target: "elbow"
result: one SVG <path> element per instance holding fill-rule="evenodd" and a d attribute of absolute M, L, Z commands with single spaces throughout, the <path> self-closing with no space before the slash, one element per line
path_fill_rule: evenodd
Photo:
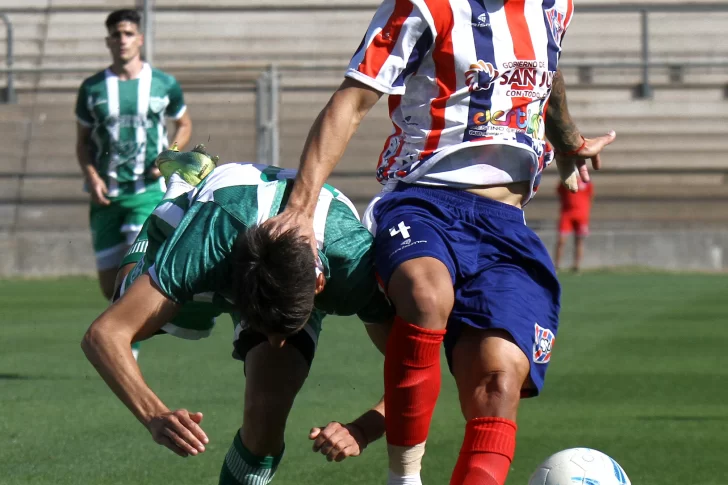
<path fill-rule="evenodd" d="M 94 322 L 85 333 L 81 341 L 81 348 L 89 361 L 93 363 L 103 340 L 102 336 L 103 332 L 99 327 L 98 322 Z"/>

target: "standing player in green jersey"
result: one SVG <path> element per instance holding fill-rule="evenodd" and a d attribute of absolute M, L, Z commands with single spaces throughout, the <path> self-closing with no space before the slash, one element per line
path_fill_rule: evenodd
<path fill-rule="evenodd" d="M 372 235 L 363 227 L 351 202 L 335 188 L 327 186 L 320 192 L 314 219 L 319 261 L 315 260 L 310 245 L 294 231 L 273 234 L 265 221 L 285 208 L 296 171 L 262 165 L 235 163 L 218 166 L 195 187 L 190 172 L 204 174 L 201 153 L 164 151 L 158 159 L 162 171 L 180 169 L 169 177 L 166 196 L 153 212 L 124 262 L 121 273 L 138 260 L 119 286 L 120 297 L 90 326 L 81 344 L 87 356 L 110 387 L 152 435 L 156 442 L 185 457 L 203 452 L 209 440 L 200 426 L 202 414 L 180 409 L 172 411 L 148 388 L 130 351 L 130 344 L 163 332 L 189 340 L 209 336 L 219 314 L 230 313 L 234 323 L 233 357 L 245 362 L 246 385 L 243 423 L 223 463 L 220 485 L 264 485 L 270 482 L 283 455 L 285 424 L 295 397 L 307 377 L 325 314 L 358 315 L 380 350 L 384 347 L 393 311 L 377 284 L 374 273 Z M 311 430 L 315 448 L 336 461 L 359 453 L 365 444 L 381 436 L 384 430 L 382 402 L 349 425 L 332 424 Z"/>
<path fill-rule="evenodd" d="M 156 156 L 168 147 L 166 119 L 171 118 L 175 123 L 174 142 L 182 147 L 189 141 L 192 126 L 180 86 L 172 76 L 153 68 L 142 60 L 140 52 L 144 39 L 139 30 L 140 16 L 135 10 L 118 10 L 107 16 L 106 25 L 109 34 L 105 41 L 112 58 L 112 66 L 84 80 L 79 90 L 75 111 L 78 123 L 76 153 L 91 196 L 90 223 L 100 285 L 103 293 L 108 299 L 112 296 L 116 271 L 121 260 L 147 218 L 164 194 L 163 182 L 153 164 Z"/>

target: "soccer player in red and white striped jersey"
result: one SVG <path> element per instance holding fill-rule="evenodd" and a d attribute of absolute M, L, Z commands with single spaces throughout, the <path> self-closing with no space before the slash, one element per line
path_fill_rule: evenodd
<path fill-rule="evenodd" d="M 558 325 L 560 289 L 550 257 L 540 240 L 525 224 L 522 208 L 536 192 L 542 170 L 552 160 L 551 142 L 556 152 L 561 174 L 572 187 L 575 173 L 588 180 L 585 158 L 598 168 L 600 150 L 615 139 L 614 133 L 592 139 L 583 138 L 568 114 L 562 76 L 557 72 L 562 40 L 573 14 L 573 0 L 383 0 L 351 62 L 345 80 L 314 123 L 302 155 L 300 169 L 285 212 L 270 221 L 282 230 L 295 227 L 313 242 L 312 217 L 318 191 L 339 160 L 362 119 L 383 94 L 387 94 L 393 130 L 378 161 L 377 176 L 386 188 L 370 205 L 364 218 L 375 238 L 377 272 L 397 312 L 385 357 L 385 407 L 389 462 L 388 485 L 420 485 L 420 465 L 434 407 L 440 391 L 440 348 L 444 341 L 448 363 L 458 386 L 462 410 L 467 423 L 463 445 L 450 485 L 503 485 L 515 451 L 516 417 L 520 397 L 537 395 L 542 387 Z"/>

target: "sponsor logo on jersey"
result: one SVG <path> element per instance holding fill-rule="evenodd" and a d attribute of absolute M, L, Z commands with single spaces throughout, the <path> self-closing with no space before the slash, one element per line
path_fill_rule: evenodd
<path fill-rule="evenodd" d="M 540 140 L 544 137 L 543 106 L 538 102 L 534 102 L 527 106 L 507 111 L 499 110 L 488 110 L 480 112 L 476 112 L 471 120 L 471 130 L 485 133 L 481 137 L 503 132 L 517 132 L 524 133 L 536 139 Z"/>
<path fill-rule="evenodd" d="M 551 8 L 544 11 L 549 25 L 549 29 L 554 40 L 558 44 L 560 44 L 565 30 L 565 21 L 566 15 L 560 12 L 555 8 Z"/>
<path fill-rule="evenodd" d="M 490 26 L 490 22 L 487 13 L 483 12 L 477 17 L 476 22 L 472 22 L 472 26 L 479 28 L 489 28 Z"/>
<path fill-rule="evenodd" d="M 151 111 L 155 113 L 159 113 L 167 107 L 169 103 L 169 97 L 150 97 L 149 103 L 149 107 Z"/>
<path fill-rule="evenodd" d="M 533 362 L 539 364 L 547 364 L 550 360 L 551 354 L 555 339 L 553 332 L 549 329 L 540 327 L 537 322 L 535 325 L 535 335 L 533 347 Z"/>
<path fill-rule="evenodd" d="M 469 70 L 465 72 L 466 81 L 471 92 L 476 91 L 489 89 L 500 75 L 499 71 L 495 69 L 493 65 L 489 62 L 478 60 L 477 63 L 471 64 Z"/>
<path fill-rule="evenodd" d="M 135 141 L 122 142 L 122 141 L 117 142 L 112 141 L 110 146 L 111 150 L 109 151 L 120 158 L 116 164 L 112 164 L 112 166 L 119 166 L 125 164 L 134 163 L 137 156 L 145 152 L 146 150 L 146 142 L 138 143 Z"/>

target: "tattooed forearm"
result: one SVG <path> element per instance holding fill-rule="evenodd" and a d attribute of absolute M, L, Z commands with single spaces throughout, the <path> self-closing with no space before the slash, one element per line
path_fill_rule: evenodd
<path fill-rule="evenodd" d="M 578 149 L 582 143 L 582 137 L 576 125 L 569 114 L 566 97 L 565 83 L 561 71 L 557 70 L 553 80 L 551 93 L 545 123 L 545 132 L 546 136 L 557 152 L 567 152 Z"/>

